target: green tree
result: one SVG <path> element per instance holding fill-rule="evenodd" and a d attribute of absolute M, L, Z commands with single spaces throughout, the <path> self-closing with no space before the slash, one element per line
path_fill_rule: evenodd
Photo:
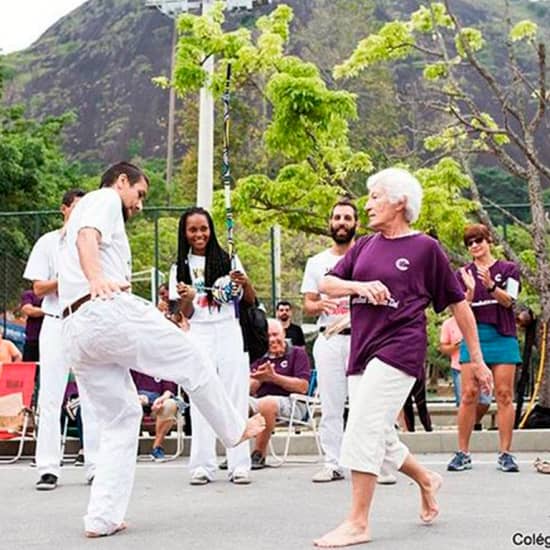
<path fill-rule="evenodd" d="M 528 20 L 512 21 L 509 2 L 502 1 L 502 17 L 506 31 L 493 39 L 502 41 L 505 58 L 491 67 L 483 61 L 487 49 L 486 39 L 479 29 L 463 25 L 450 8 L 450 1 L 440 2 L 424 2 L 407 20 L 395 20 L 382 25 L 378 31 L 361 40 L 352 55 L 335 69 L 335 78 L 353 77 L 374 66 L 403 60 L 414 61 L 414 67 L 421 71 L 431 93 L 428 99 L 422 99 L 433 111 L 441 114 L 443 123 L 438 132 L 425 141 L 426 149 L 443 154 L 452 154 L 461 161 L 466 171 L 470 173 L 469 162 L 481 153 L 493 155 L 503 169 L 523 183 L 529 198 L 531 223 L 526 223 L 510 212 L 498 209 L 531 237 L 535 268 L 521 257 L 495 229 L 487 212 L 482 206 L 481 192 L 471 177 L 471 195 L 477 203 L 477 217 L 491 228 L 506 255 L 519 263 L 524 279 L 538 293 L 542 319 L 546 324 L 550 319 L 550 260 L 548 248 L 548 227 L 543 204 L 543 180 L 550 177 L 550 166 L 545 155 L 549 95 L 547 89 L 546 47 L 535 23 Z M 547 355 L 541 398 L 541 405 L 550 407 L 550 356 Z M 491 104 L 492 112 L 485 112 L 481 106 L 480 93 L 484 105 Z M 476 82 L 478 90 L 472 91 L 466 84 Z"/>

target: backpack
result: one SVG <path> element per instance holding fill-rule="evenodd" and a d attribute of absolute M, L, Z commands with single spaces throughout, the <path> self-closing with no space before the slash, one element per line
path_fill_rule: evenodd
<path fill-rule="evenodd" d="M 257 299 L 253 305 L 246 304 L 242 299 L 239 303 L 239 321 L 243 337 L 244 345 L 244 351 L 248 351 L 249 355 L 250 363 L 261 357 L 267 352 L 269 342 L 267 317 L 265 311 L 260 308 Z"/>

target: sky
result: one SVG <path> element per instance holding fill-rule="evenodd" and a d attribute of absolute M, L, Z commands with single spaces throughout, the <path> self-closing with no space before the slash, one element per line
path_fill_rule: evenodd
<path fill-rule="evenodd" d="M 2 55 L 28 47 L 52 25 L 63 16 L 85 2 L 85 0 L 0 0 L 0 48 Z"/>

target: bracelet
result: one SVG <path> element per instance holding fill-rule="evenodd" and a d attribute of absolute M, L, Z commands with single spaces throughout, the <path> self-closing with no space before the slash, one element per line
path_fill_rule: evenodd
<path fill-rule="evenodd" d="M 497 286 L 497 284 L 495 281 L 492 286 L 493 287 L 488 288 L 487 291 L 488 293 L 492 293 L 496 290 Z"/>

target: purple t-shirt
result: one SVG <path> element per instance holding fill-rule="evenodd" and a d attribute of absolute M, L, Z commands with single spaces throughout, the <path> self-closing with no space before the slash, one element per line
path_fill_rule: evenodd
<path fill-rule="evenodd" d="M 309 381 L 311 374 L 311 370 L 310 361 L 306 351 L 301 347 L 293 347 L 281 357 L 275 358 L 271 358 L 265 355 L 252 363 L 249 370 L 253 372 L 261 365 L 268 361 L 274 363 L 274 369 L 277 374 L 303 379 Z M 291 392 L 275 384 L 267 382 L 261 385 L 257 393 L 257 397 L 263 397 L 267 395 L 288 396 Z"/>
<path fill-rule="evenodd" d="M 169 391 L 176 396 L 177 393 L 177 386 L 175 383 L 149 376 L 145 374 L 132 370 L 130 370 L 131 375 L 138 391 L 154 392 L 162 395 L 165 391 Z"/>
<path fill-rule="evenodd" d="M 426 235 L 419 233 L 389 240 L 379 233 L 358 240 L 339 263 L 328 274 L 345 280 L 364 281 L 378 280 L 388 287 L 392 297 L 387 305 L 372 305 L 367 303 L 365 298 L 353 296 L 351 300 L 351 347 L 347 375 L 361 374 L 369 361 L 375 357 L 416 378 L 423 378 L 427 342 L 425 309 L 431 301 L 436 312 L 441 312 L 449 305 L 464 300 L 464 294 L 444 252 L 437 241 Z"/>
<path fill-rule="evenodd" d="M 493 295 L 487 291 L 478 277 L 477 268 L 473 261 L 465 266 L 465 270 L 470 270 L 475 280 L 474 296 L 471 305 L 477 324 L 489 324 L 494 326 L 498 333 L 504 336 L 516 336 L 516 326 L 513 308 L 506 308 L 499 304 Z M 519 293 L 520 270 L 518 266 L 513 262 L 501 260 L 497 260 L 489 269 L 491 275 L 491 279 L 501 288 L 506 290 L 510 284 L 516 286 Z M 458 278 L 464 289 L 466 288 L 459 273 Z M 510 278 L 513 282 L 509 281 Z"/>
<path fill-rule="evenodd" d="M 39 335 L 43 320 L 43 317 L 27 317 L 25 332 L 27 342 L 39 341 Z M 28 304 L 30 304 L 35 307 L 40 307 L 42 303 L 42 299 L 35 295 L 33 291 L 27 290 L 22 293 L 21 300 L 21 306 Z"/>

